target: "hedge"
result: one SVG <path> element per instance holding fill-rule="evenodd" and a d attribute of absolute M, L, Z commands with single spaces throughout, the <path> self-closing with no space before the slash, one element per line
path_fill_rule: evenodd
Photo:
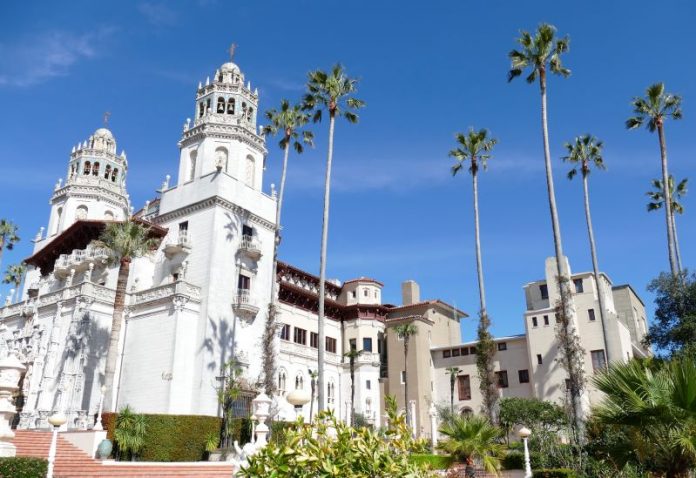
<path fill-rule="evenodd" d="M 565 468 L 559 468 L 555 469 L 544 469 L 532 471 L 535 478 L 577 478 L 577 474 L 573 470 Z"/>
<path fill-rule="evenodd" d="M 501 461 L 502 468 L 505 470 L 521 470 L 525 468 L 525 460 L 524 453 L 517 451 L 512 450 L 508 452 Z"/>
<path fill-rule="evenodd" d="M 431 470 L 445 470 L 449 468 L 455 460 L 450 456 L 439 455 L 429 454 L 411 454 L 409 458 L 410 462 L 415 464 L 422 465 L 427 464 Z"/>
<path fill-rule="evenodd" d="M 26 457 L 5 457 L 0 459 L 0 478 L 43 478 L 46 476 L 48 463 L 46 459 Z"/>

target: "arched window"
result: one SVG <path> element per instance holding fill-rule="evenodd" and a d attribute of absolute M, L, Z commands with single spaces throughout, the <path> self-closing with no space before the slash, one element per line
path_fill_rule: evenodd
<path fill-rule="evenodd" d="M 295 381 L 295 389 L 299 390 L 303 390 L 304 388 L 304 379 L 302 374 L 298 373 L 296 376 Z"/>
<path fill-rule="evenodd" d="M 84 164 L 83 174 L 85 175 L 89 175 L 91 171 L 91 163 L 90 161 L 86 161 Z"/>
<path fill-rule="evenodd" d="M 51 235 L 55 235 L 58 232 L 60 224 L 62 218 L 63 208 L 59 207 L 57 210 L 54 223 L 51 230 Z"/>
<path fill-rule="evenodd" d="M 94 176 L 98 176 L 99 174 L 100 164 L 99 162 L 95 162 L 92 169 L 92 175 Z"/>
<path fill-rule="evenodd" d="M 105 169 L 104 179 L 109 179 L 111 174 L 111 169 L 112 169 L 110 165 L 107 165 Z"/>
<path fill-rule="evenodd" d="M 249 107 L 247 111 L 247 119 L 248 121 L 252 121 L 253 113 L 253 108 L 251 107 Z"/>
<path fill-rule="evenodd" d="M 116 181 L 118 174 L 118 168 L 114 168 L 112 174 L 111 178 L 112 182 L 116 182 Z"/>
<path fill-rule="evenodd" d="M 255 159 L 250 155 L 246 157 L 245 168 L 245 181 L 247 185 L 253 188 L 255 184 Z"/>
<path fill-rule="evenodd" d="M 327 400 L 328 404 L 333 406 L 335 403 L 335 384 L 331 381 L 330 381 L 327 386 Z"/>
<path fill-rule="evenodd" d="M 473 410 L 469 407 L 464 407 L 461 411 L 461 415 L 464 417 L 468 417 L 473 415 Z"/>
<path fill-rule="evenodd" d="M 194 179 L 195 175 L 197 156 L 197 151 L 191 151 L 189 161 L 189 167 L 187 175 L 187 181 L 190 181 Z"/>
<path fill-rule="evenodd" d="M 211 100 L 209 97 L 206 101 L 206 112 L 208 112 L 210 110 L 211 106 Z"/>
<path fill-rule="evenodd" d="M 204 114 L 205 110 L 205 106 L 203 102 L 200 102 L 199 105 L 199 117 L 202 117 Z"/>
<path fill-rule="evenodd" d="M 225 100 L 223 97 L 219 97 L 217 100 L 217 108 L 216 112 L 219 113 L 225 113 Z"/>
<path fill-rule="evenodd" d="M 228 153 L 227 149 L 223 147 L 218 147 L 215 152 L 215 166 L 217 170 L 227 171 Z"/>
<path fill-rule="evenodd" d="M 77 165 L 73 163 L 71 166 L 70 171 L 70 179 L 71 179 L 75 176 L 77 168 Z"/>
<path fill-rule="evenodd" d="M 287 381 L 287 375 L 285 371 L 286 370 L 281 369 L 279 372 L 278 379 L 278 389 L 281 393 L 286 391 Z"/>
<path fill-rule="evenodd" d="M 235 99 L 233 98 L 229 98 L 227 104 L 227 114 L 234 114 L 235 112 Z"/>
<path fill-rule="evenodd" d="M 114 219 L 114 215 L 112 211 L 107 210 L 104 215 L 104 219 L 107 221 L 113 221 Z"/>
<path fill-rule="evenodd" d="M 87 206 L 81 205 L 76 210 L 76 216 L 77 220 L 84 220 L 86 219 L 88 214 L 88 210 Z"/>

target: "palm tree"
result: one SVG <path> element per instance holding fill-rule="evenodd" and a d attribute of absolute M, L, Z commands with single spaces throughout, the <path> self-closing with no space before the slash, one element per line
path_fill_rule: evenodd
<path fill-rule="evenodd" d="M 309 370 L 310 382 L 311 397 L 310 404 L 310 414 L 309 418 L 310 424 L 312 421 L 314 404 L 316 393 L 317 370 L 307 369 Z"/>
<path fill-rule="evenodd" d="M 675 249 L 675 241 L 671 224 L 672 214 L 671 210 L 672 204 L 668 183 L 669 178 L 666 143 L 664 129 L 664 121 L 670 118 L 677 120 L 682 119 L 681 102 L 681 96 L 665 93 L 664 83 L 655 83 L 647 88 L 645 98 L 635 97 L 632 101 L 635 116 L 628 119 L 625 124 L 628 129 L 635 129 L 644 124 L 651 133 L 657 130 L 661 157 L 663 196 L 665 200 L 665 213 L 668 244 L 668 254 L 671 271 L 674 276 L 678 274 L 678 268 Z"/>
<path fill-rule="evenodd" d="M 619 443 L 617 448 L 632 449 L 640 464 L 657 476 L 687 478 L 696 465 L 696 363 L 689 357 L 660 364 L 636 361 L 614 365 L 594 379 L 595 384 L 604 395 L 604 399 L 595 410 L 595 415 L 602 424 L 620 426 L 624 443 Z M 624 458 L 620 452 L 613 457 L 620 461 Z"/>
<path fill-rule="evenodd" d="M 343 355 L 349 359 L 349 365 L 351 388 L 351 415 L 350 422 L 351 426 L 355 427 L 355 403 L 354 399 L 355 395 L 355 381 L 354 377 L 355 373 L 355 365 L 356 359 L 365 351 L 363 350 L 358 351 L 356 348 L 350 348 L 350 350 Z"/>
<path fill-rule="evenodd" d="M 570 70 L 564 67 L 561 60 L 561 55 L 567 52 L 569 47 L 569 37 L 555 38 L 556 28 L 548 24 L 541 24 L 533 37 L 528 31 L 522 31 L 518 40 L 522 50 L 512 50 L 508 55 L 511 61 L 511 68 L 508 74 L 508 82 L 519 76 L 528 68 L 532 70 L 526 78 L 527 83 L 533 84 L 538 77 L 541 97 L 541 120 L 547 190 L 554 241 L 557 275 L 561 300 L 559 314 L 560 326 L 557 334 L 561 343 L 563 354 L 561 361 L 568 374 L 570 392 L 573 411 L 573 426 L 576 431 L 582 422 L 581 396 L 584 388 L 583 367 L 583 358 L 577 339 L 574 308 L 572 303 L 573 299 L 570 291 L 569 276 L 563 252 L 561 235 L 556 203 L 549 143 L 547 107 L 547 71 L 567 78 L 570 74 Z"/>
<path fill-rule="evenodd" d="M 467 166 L 472 177 L 476 260 L 480 304 L 478 336 L 480 347 L 477 356 L 477 366 L 483 400 L 484 409 L 492 422 L 495 404 L 497 397 L 497 389 L 494 376 L 493 357 L 495 350 L 491 340 L 490 327 L 490 320 L 487 314 L 481 252 L 479 223 L 478 188 L 478 172 L 480 168 L 487 170 L 487 161 L 491 157 L 490 153 L 497 142 L 495 138 L 489 138 L 487 130 L 483 129 L 476 131 L 471 127 L 467 134 L 459 133 L 455 136 L 459 147 L 450 151 L 449 156 L 455 158 L 456 162 L 451 169 L 453 175 L 455 175 Z"/>
<path fill-rule="evenodd" d="M 676 258 L 679 272 L 682 270 L 682 264 L 678 237 L 677 232 L 675 214 L 683 214 L 684 210 L 683 205 L 677 200 L 684 198 L 687 192 L 687 188 L 688 178 L 681 180 L 677 185 L 675 190 L 674 177 L 669 174 L 669 188 L 671 201 L 672 205 L 671 210 L 671 225 L 673 233 Z M 652 201 L 647 206 L 648 211 L 652 211 L 660 209 L 664 202 L 664 198 L 662 181 L 658 179 L 653 179 L 651 183 L 654 189 L 646 193 Z"/>
<path fill-rule="evenodd" d="M 356 110 L 365 106 L 364 102 L 352 96 L 357 92 L 358 80 L 348 77 L 342 66 L 337 63 L 329 73 L 319 70 L 309 72 L 307 87 L 308 93 L 305 95 L 303 109 L 313 112 L 313 122 L 321 121 L 324 109 L 329 113 L 329 137 L 325 179 L 324 198 L 320 261 L 320 271 L 318 309 L 318 410 L 323 411 L 325 407 L 324 368 L 325 343 L 324 314 L 326 267 L 326 259 L 330 198 L 330 183 L 333 153 L 333 143 L 336 117 L 343 117 L 350 123 L 357 123 L 358 117 Z"/>
<path fill-rule="evenodd" d="M 438 444 L 438 448 L 451 455 L 458 461 L 465 463 L 465 477 L 470 478 L 475 477 L 475 463 L 479 462 L 485 471 L 499 476 L 499 471 L 501 467 L 501 461 L 505 448 L 502 442 L 503 433 L 501 429 L 491 424 L 485 416 L 470 415 L 472 416 L 456 416 L 444 423 L 439 431 L 448 438 Z"/>
<path fill-rule="evenodd" d="M 454 415 L 454 392 L 456 380 L 458 375 L 462 370 L 457 367 L 448 367 L 445 371 L 449 374 L 450 384 L 450 412 Z"/>
<path fill-rule="evenodd" d="M 20 286 L 23 281 L 27 271 L 26 263 L 22 263 L 9 266 L 6 271 L 5 275 L 3 279 L 3 283 L 8 284 L 13 284 L 15 289 L 15 296 L 14 300 L 18 299 L 20 292 Z"/>
<path fill-rule="evenodd" d="M 408 403 L 408 354 L 410 338 L 418 334 L 418 327 L 412 322 L 410 323 L 405 323 L 398 325 L 393 329 L 399 339 L 403 340 L 404 348 L 404 375 L 403 379 L 404 383 L 404 405 L 406 412 L 407 422 L 410 426 L 412 422 L 412 416 L 411 418 Z"/>
<path fill-rule="evenodd" d="M 0 219 L 0 266 L 2 261 L 2 257 L 4 250 L 12 250 L 14 246 L 20 239 L 17 233 L 19 227 L 10 221 L 4 219 Z"/>
<path fill-rule="evenodd" d="M 313 135 L 311 131 L 299 131 L 309 120 L 309 115 L 301 110 L 301 105 L 291 106 L 288 100 L 282 99 L 279 110 L 271 109 L 264 114 L 271 123 L 263 128 L 264 134 L 283 134 L 278 146 L 284 151 L 279 193 L 276 208 L 276 226 L 273 253 L 273 270 L 268 317 L 265 327 L 263 340 L 264 348 L 263 367 L 265 392 L 271 395 L 275 388 L 275 358 L 274 341 L 276 330 L 277 300 L 277 265 L 278 249 L 281 239 L 281 217 L 289 155 L 291 145 L 299 155 L 304 151 L 304 143 L 313 147 Z"/>
<path fill-rule="evenodd" d="M 600 319 L 603 336 L 605 353 L 608 362 L 612 361 L 608 345 L 606 326 L 606 310 L 602 283 L 600 275 L 590 209 L 588 179 L 592 166 L 600 171 L 606 169 L 602 154 L 603 148 L 603 142 L 588 134 L 583 136 L 575 138 L 574 142 L 565 144 L 568 154 L 562 160 L 572 164 L 573 168 L 568 172 L 568 177 L 571 181 L 580 171 L 583 180 L 584 206 L 594 275 L 600 310 Z"/>
<path fill-rule="evenodd" d="M 102 246 L 111 249 L 112 261 L 118 261 L 119 269 L 115 295 L 113 313 L 106 364 L 105 375 L 106 394 L 104 402 L 107 410 L 111 411 L 115 410 L 115 375 L 119 352 L 119 344 L 125 304 L 126 289 L 130 271 L 131 262 L 133 258 L 144 255 L 157 247 L 158 241 L 150 236 L 149 228 L 129 219 L 124 222 L 119 222 L 107 224 L 99 239 Z"/>

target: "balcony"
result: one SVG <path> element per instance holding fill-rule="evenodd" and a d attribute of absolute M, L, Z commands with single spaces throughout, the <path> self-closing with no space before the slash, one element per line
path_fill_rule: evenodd
<path fill-rule="evenodd" d="M 252 236 L 247 235 L 243 235 L 241 240 L 239 249 L 241 253 L 256 261 L 262 256 L 260 244 L 258 240 Z"/>
<path fill-rule="evenodd" d="M 255 299 L 251 295 L 249 289 L 238 289 L 237 293 L 232 300 L 232 309 L 241 317 L 250 320 L 255 317 L 259 310 Z"/>
<path fill-rule="evenodd" d="M 168 235 L 165 239 L 164 244 L 164 248 L 163 250 L 168 259 L 179 253 L 189 253 L 191 249 L 192 245 L 191 237 L 186 230 L 182 230 L 177 233 Z"/>
<path fill-rule="evenodd" d="M 73 269 L 77 273 L 83 272 L 89 269 L 90 264 L 104 263 L 110 259 L 110 250 L 102 247 L 90 247 L 83 250 L 73 250 L 71 254 L 61 254 L 55 264 L 54 269 L 54 274 L 60 278 L 67 278 Z"/>

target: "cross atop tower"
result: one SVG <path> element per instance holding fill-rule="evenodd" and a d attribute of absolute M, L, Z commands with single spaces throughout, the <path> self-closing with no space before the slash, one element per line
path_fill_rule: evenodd
<path fill-rule="evenodd" d="M 103 119 L 104 127 L 108 127 L 109 117 L 110 119 L 111 113 L 112 112 L 107 111 L 103 114 Z"/>
<path fill-rule="evenodd" d="M 232 43 L 228 51 L 229 51 L 230 59 L 230 63 L 231 61 L 232 63 L 235 52 L 235 51 L 237 47 L 236 43 Z"/>

